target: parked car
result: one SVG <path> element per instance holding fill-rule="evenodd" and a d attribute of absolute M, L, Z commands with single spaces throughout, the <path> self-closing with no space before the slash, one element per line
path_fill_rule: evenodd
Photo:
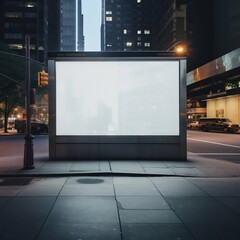
<path fill-rule="evenodd" d="M 232 123 L 232 121 L 227 118 L 200 118 L 199 121 L 198 125 L 198 129 L 200 129 L 204 131 L 214 131 L 231 132 L 235 132 L 239 131 L 239 125 L 237 124 Z"/>
<path fill-rule="evenodd" d="M 46 124 L 41 122 L 31 121 L 31 133 L 34 134 L 48 133 L 48 125 Z M 15 123 L 15 129 L 17 129 L 17 132 L 20 133 L 25 133 L 26 125 L 26 120 L 16 120 Z"/>

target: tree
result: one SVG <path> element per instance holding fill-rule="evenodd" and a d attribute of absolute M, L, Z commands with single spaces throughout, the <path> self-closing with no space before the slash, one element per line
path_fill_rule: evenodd
<path fill-rule="evenodd" d="M 2 43 L 0 43 L 0 103 L 3 103 L 4 109 L 0 109 L 0 111 L 4 116 L 5 121 L 4 130 L 7 133 L 8 117 L 12 110 L 16 105 L 24 106 L 24 91 L 25 83 L 26 61 L 25 56 L 17 55 L 13 52 L 9 51 L 8 47 Z M 37 86 L 37 74 L 42 68 L 42 64 L 36 61 L 32 60 L 31 63 L 31 71 L 30 76 L 32 84 L 32 88 Z"/>
<path fill-rule="evenodd" d="M 4 107 L 5 108 L 0 109 L 1 113 L 2 111 L 4 115 L 4 132 L 7 133 L 8 119 L 10 114 L 12 110 L 16 105 L 23 106 L 24 104 L 23 98 L 19 95 L 18 90 L 18 89 L 15 84 L 12 85 L 10 85 L 4 89 L 3 90 L 5 91 L 1 91 L 0 98 L 0 102 L 2 102 Z M 14 86 L 15 85 L 15 88 Z"/>

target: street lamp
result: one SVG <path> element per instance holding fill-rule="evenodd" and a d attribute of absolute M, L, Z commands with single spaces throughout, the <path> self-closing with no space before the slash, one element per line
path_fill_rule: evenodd
<path fill-rule="evenodd" d="M 183 43 L 182 45 L 182 41 L 179 41 L 175 43 L 169 47 L 166 51 L 169 51 L 174 48 L 174 51 L 178 54 L 182 54 L 186 52 L 186 47 Z"/>
<path fill-rule="evenodd" d="M 30 73 L 30 39 L 29 35 L 26 35 L 25 39 L 26 43 L 26 90 L 26 98 L 25 96 L 26 102 L 26 134 L 24 138 L 25 138 L 24 152 L 24 168 L 27 169 L 33 169 L 34 167 L 33 145 L 33 137 L 31 133 L 31 105 L 30 107 L 31 101 L 30 92 L 31 88 Z"/>
<path fill-rule="evenodd" d="M 24 150 L 24 169 L 33 169 L 34 167 L 33 145 L 33 137 L 31 133 L 31 93 L 30 66 L 30 61 L 43 64 L 43 63 L 40 62 L 30 58 L 30 39 L 29 35 L 25 35 L 25 46 L 26 44 L 25 56 L 23 56 L 11 53 L 0 51 L 1 54 L 4 54 L 24 59 L 26 62 L 25 84 L 25 86 L 24 86 L 20 83 L 12 78 L 1 73 L 0 72 L 0 76 L 2 76 L 7 79 L 16 84 L 17 88 L 22 90 L 25 96 L 26 119 L 26 134 L 24 138 L 25 139 Z"/>
<path fill-rule="evenodd" d="M 184 52 L 184 47 L 183 46 L 179 46 L 176 48 L 176 52 L 180 54 Z"/>

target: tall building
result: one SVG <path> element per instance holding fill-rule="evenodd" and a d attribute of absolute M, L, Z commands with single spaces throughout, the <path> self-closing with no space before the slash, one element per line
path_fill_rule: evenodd
<path fill-rule="evenodd" d="M 188 0 L 187 23 L 187 44 L 188 66 L 188 71 L 189 71 L 202 65 L 213 59 L 214 55 L 214 33 L 215 29 L 214 22 L 214 0 L 206 0 L 196 1 Z"/>
<path fill-rule="evenodd" d="M 186 44 L 186 32 L 187 22 L 186 18 L 187 12 L 187 4 L 186 0 L 153 0 L 152 6 L 153 12 L 152 17 L 153 15 L 153 27 L 152 32 L 153 40 L 153 44 L 152 48 L 155 50 L 164 50 L 162 51 L 174 50 L 174 46 L 178 43 Z"/>
<path fill-rule="evenodd" d="M 84 43 L 83 26 L 83 22 L 82 5 L 81 0 L 78 0 L 77 5 L 78 16 L 77 23 L 77 51 L 84 51 Z"/>
<path fill-rule="evenodd" d="M 151 37 L 152 22 L 151 18 L 152 14 L 151 1 L 153 0 L 118 0 L 114 1 L 110 0 L 102 0 L 102 15 L 101 38 L 101 51 L 129 51 L 146 50 L 150 50 L 152 42 Z"/>
<path fill-rule="evenodd" d="M 48 38 L 48 13 L 47 15 L 48 10 L 46 0 L 39 1 L 39 0 L 24 1 L 22 0 L 15 1 L 9 0 L 0 0 L 0 41 L 8 45 L 9 49 L 14 50 L 18 54 L 25 55 L 25 36 L 27 33 L 30 37 L 31 46 L 30 44 L 31 54 L 31 58 L 35 59 L 41 62 L 46 62 L 47 58 L 48 44 L 47 46 Z"/>
<path fill-rule="evenodd" d="M 198 1 L 188 0 L 187 21 L 187 33 L 188 55 L 188 72 L 198 67 L 222 56 L 240 47 L 240 2 L 237 0 L 204 0 Z"/>
<path fill-rule="evenodd" d="M 227 1 L 229 0 L 203 0 L 199 1 L 191 0 L 153 0 L 153 10 L 152 49 L 157 50 L 168 50 L 177 43 L 181 43 L 185 44 L 187 49 L 188 67 L 188 72 L 227 53 L 234 50 L 240 46 L 240 2 L 237 0 Z"/>
<path fill-rule="evenodd" d="M 201 116 L 214 117 L 225 117 L 229 118 L 234 122 L 240 124 L 240 61 L 239 57 L 240 53 L 240 2 L 237 0 L 210 0 L 194 1 L 189 0 L 189 23 L 188 40 L 190 48 L 188 54 L 188 59 L 189 65 L 187 77 L 187 114 L 189 120 L 198 120 Z"/>
<path fill-rule="evenodd" d="M 236 49 L 240 47 L 240 0 L 214 0 L 214 6 L 213 10 L 214 20 L 214 46 L 213 44 L 214 53 L 213 60 Z"/>
<path fill-rule="evenodd" d="M 48 8 L 48 50 L 51 52 L 55 52 L 60 51 L 60 45 L 61 41 L 60 32 L 60 0 L 47 0 Z"/>
<path fill-rule="evenodd" d="M 60 13 L 61 13 L 60 18 L 60 31 L 61 45 L 60 50 L 63 51 L 74 51 L 78 50 L 79 51 L 84 49 L 83 28 L 83 17 L 81 7 L 81 0 L 71 0 L 65 1 L 67 0 L 61 0 Z"/>

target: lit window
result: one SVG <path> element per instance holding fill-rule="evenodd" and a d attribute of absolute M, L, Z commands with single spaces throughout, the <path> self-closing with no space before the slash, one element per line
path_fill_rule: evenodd
<path fill-rule="evenodd" d="M 125 28 L 123 31 L 124 34 L 127 34 L 127 30 Z"/>
<path fill-rule="evenodd" d="M 23 16 L 22 12 L 5 12 L 5 17 L 12 18 L 18 18 Z"/>
<path fill-rule="evenodd" d="M 141 34 L 141 30 L 137 30 L 137 34 L 140 35 Z"/>
<path fill-rule="evenodd" d="M 141 0 L 137 0 L 137 3 L 141 3 Z"/>
<path fill-rule="evenodd" d="M 132 42 L 126 42 L 126 46 L 129 47 L 133 46 L 132 45 Z"/>
<path fill-rule="evenodd" d="M 108 17 L 110 16 L 106 17 L 106 21 L 112 21 L 112 17 Z"/>
<path fill-rule="evenodd" d="M 36 6 L 36 3 L 34 2 L 26 2 L 25 5 L 25 7 L 31 8 Z"/>
<path fill-rule="evenodd" d="M 144 30 L 144 34 L 150 34 L 150 30 Z"/>
<path fill-rule="evenodd" d="M 21 44 L 10 44 L 8 45 L 10 49 L 23 49 L 23 45 Z"/>
<path fill-rule="evenodd" d="M 137 42 L 137 46 L 141 46 L 143 44 L 141 42 Z"/>
<path fill-rule="evenodd" d="M 150 47 L 150 43 L 149 42 L 145 42 L 147 43 L 144 43 L 145 48 L 146 47 Z"/>
<path fill-rule="evenodd" d="M 112 11 L 106 11 L 106 15 L 111 15 L 112 13 Z"/>

